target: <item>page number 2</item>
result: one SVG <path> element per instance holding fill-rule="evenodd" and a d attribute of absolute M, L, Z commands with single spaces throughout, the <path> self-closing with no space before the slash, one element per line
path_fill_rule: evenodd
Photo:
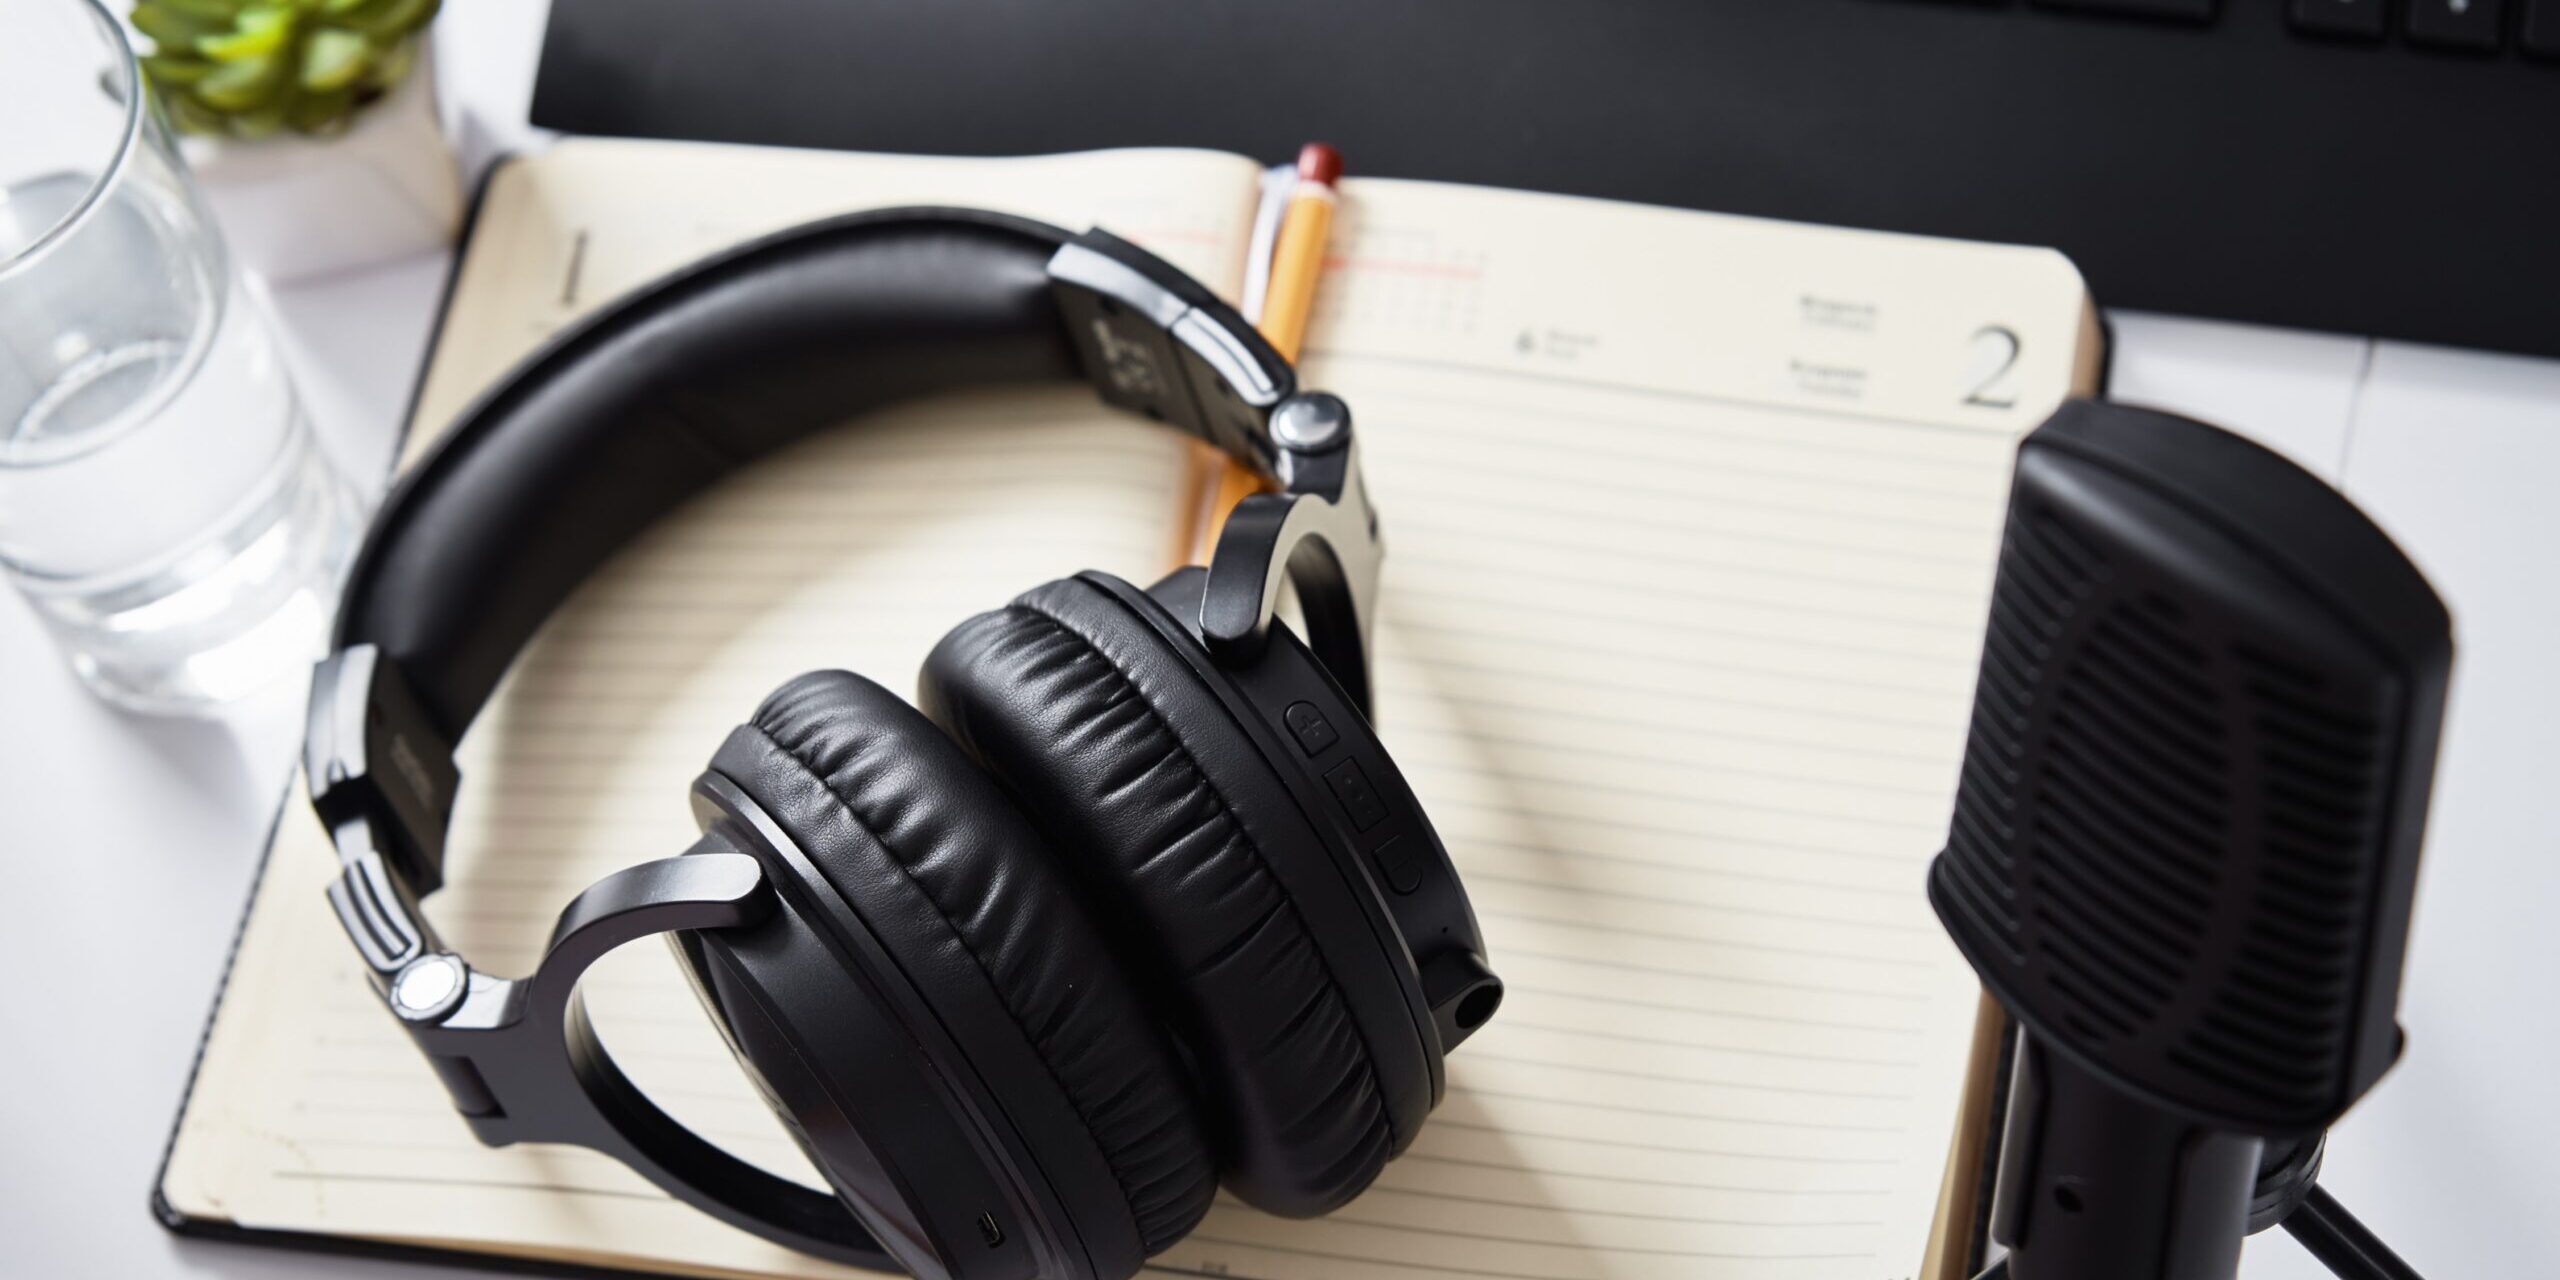
<path fill-rule="evenodd" d="M 2016 403 L 2016 391 L 2007 383 L 2019 357 L 2021 344 L 2016 332 L 2004 325 L 1988 325 L 1973 333 L 1968 346 L 1966 385 L 1970 388 L 1962 401 L 1964 405 L 2001 409 L 2013 408 Z"/>

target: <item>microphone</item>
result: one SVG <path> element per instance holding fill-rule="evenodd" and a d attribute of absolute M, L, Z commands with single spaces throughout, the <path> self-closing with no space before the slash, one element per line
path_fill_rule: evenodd
<path fill-rule="evenodd" d="M 1946 847 L 1931 863 L 1927 892 L 1948 933 L 2019 1027 L 1989 1230 L 2013 1280 L 2233 1280 L 2263 1161 L 2306 1150 L 2396 1060 L 2403 1040 L 2394 1011 L 2452 652 L 2449 613 L 2411 562 L 2342 495 L 2272 452 L 2203 423 L 2123 406 L 2073 400 L 2023 441 L 2017 458 L 1962 772 Z M 2314 1191 L 2304 1174 L 2286 1209 Z"/>

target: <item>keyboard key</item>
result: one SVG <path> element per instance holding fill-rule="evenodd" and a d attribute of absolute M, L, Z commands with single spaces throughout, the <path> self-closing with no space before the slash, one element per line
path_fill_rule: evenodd
<path fill-rule="evenodd" d="M 2218 0 L 2036 0 L 2043 7 L 2158 18 L 2198 21 L 2210 21 L 2215 15 Z"/>
<path fill-rule="evenodd" d="M 2411 42 L 2435 47 L 2476 50 L 2493 50 L 2499 46 L 2504 0 L 2410 0 L 2404 25 Z"/>
<path fill-rule="evenodd" d="M 2521 44 L 2528 52 L 2542 56 L 2560 58 L 2560 0 L 2529 0 L 2521 31 Z"/>
<path fill-rule="evenodd" d="M 2292 0 L 2291 17 L 2296 28 L 2314 33 L 2377 39 L 2385 35 L 2387 23 L 2385 0 Z"/>

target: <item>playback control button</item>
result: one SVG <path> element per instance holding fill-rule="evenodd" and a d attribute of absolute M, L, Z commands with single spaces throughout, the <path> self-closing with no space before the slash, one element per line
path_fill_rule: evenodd
<path fill-rule="evenodd" d="M 1357 830 L 1364 832 L 1373 828 L 1387 818 L 1387 810 L 1383 801 L 1354 760 L 1346 760 L 1326 772 L 1324 776 L 1338 802 Z"/>
<path fill-rule="evenodd" d="M 1422 864 L 1415 847 L 1417 842 L 1401 834 L 1390 838 L 1371 853 L 1371 857 L 1382 878 L 1399 894 L 1409 894 L 1417 888 L 1422 878 Z"/>
<path fill-rule="evenodd" d="M 1284 712 L 1284 721 L 1305 754 L 1311 757 L 1319 754 L 1337 742 L 1337 733 L 1312 703 L 1301 701 L 1289 706 Z"/>

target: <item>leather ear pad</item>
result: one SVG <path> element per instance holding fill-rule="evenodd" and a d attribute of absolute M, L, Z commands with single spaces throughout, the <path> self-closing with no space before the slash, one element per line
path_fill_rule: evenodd
<path fill-rule="evenodd" d="M 1075 859 L 1114 941 L 1135 952 L 1130 968 L 1141 985 L 1179 1011 L 1206 1089 L 1218 1097 L 1228 1186 L 1246 1203 L 1288 1217 L 1327 1213 L 1367 1187 L 1398 1143 L 1375 1064 L 1333 972 L 1267 860 L 1272 841 L 1318 839 L 1259 752 L 1165 638 L 1098 586 L 1067 578 L 958 626 L 930 654 L 920 680 L 919 704 L 1042 820 L 1053 846 Z M 1265 785 L 1242 785 L 1246 771 L 1260 771 Z"/>
<path fill-rule="evenodd" d="M 971 963 L 951 963 L 951 956 L 897 958 L 930 999 L 954 971 L 988 983 L 1047 1066 L 1120 1184 L 1148 1255 L 1170 1246 L 1203 1217 L 1215 1191 L 1213 1160 L 1169 1043 L 1055 868 L 1036 831 L 993 782 L 921 714 L 876 684 L 845 671 L 804 674 L 781 688 L 723 745 L 711 764 L 764 807 L 859 914 L 929 912 L 948 923 L 947 938 Z"/>

